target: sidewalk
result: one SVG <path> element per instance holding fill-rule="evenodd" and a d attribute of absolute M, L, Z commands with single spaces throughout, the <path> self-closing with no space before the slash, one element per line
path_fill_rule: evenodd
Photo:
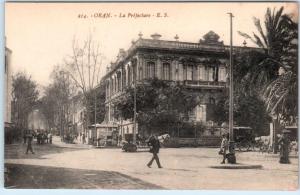
<path fill-rule="evenodd" d="M 93 146 L 92 145 L 84 144 L 83 144 L 79 142 L 77 142 L 73 144 L 62 142 L 59 136 L 53 136 L 52 143 L 55 146 L 65 148 L 81 148 L 85 149 L 89 148 L 93 148 Z"/>

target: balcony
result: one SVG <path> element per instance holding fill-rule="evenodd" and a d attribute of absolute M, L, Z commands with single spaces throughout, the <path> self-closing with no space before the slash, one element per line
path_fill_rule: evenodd
<path fill-rule="evenodd" d="M 184 82 L 184 86 L 185 85 L 189 87 L 195 87 L 199 88 L 197 87 L 208 88 L 225 88 L 226 86 L 226 82 L 224 81 L 205 81 L 189 80 L 185 80 Z"/>
<path fill-rule="evenodd" d="M 156 48 L 176 49 L 180 49 L 197 50 L 203 50 L 214 51 L 223 52 L 225 51 L 225 47 L 223 46 L 203 45 L 203 44 L 187 42 L 169 41 L 162 40 L 144 39 L 139 39 L 131 46 L 127 53 L 129 54 L 133 50 L 139 47 Z"/>

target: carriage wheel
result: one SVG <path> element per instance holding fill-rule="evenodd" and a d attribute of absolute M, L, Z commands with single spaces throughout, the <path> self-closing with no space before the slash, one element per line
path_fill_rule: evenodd
<path fill-rule="evenodd" d="M 249 151 L 250 147 L 250 143 L 247 141 L 243 141 L 241 142 L 240 142 L 238 146 L 239 146 L 239 151 L 246 152 L 244 151 Z"/>

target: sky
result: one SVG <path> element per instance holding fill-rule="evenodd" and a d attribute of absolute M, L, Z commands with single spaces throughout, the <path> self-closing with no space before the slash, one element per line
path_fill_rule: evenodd
<path fill-rule="evenodd" d="M 107 65 L 112 61 L 114 61 L 120 48 L 127 50 L 130 46 L 132 40 L 138 39 L 139 32 L 142 32 L 144 38 L 150 38 L 150 34 L 157 33 L 162 35 L 161 40 L 174 40 L 176 33 L 179 37 L 179 41 L 194 42 L 198 42 L 205 34 L 211 30 L 217 33 L 225 44 L 229 44 L 230 39 L 229 22 L 228 12 L 233 13 L 233 44 L 241 46 L 244 40 L 236 31 L 240 31 L 251 34 L 256 31 L 253 21 L 253 16 L 260 18 L 263 24 L 264 17 L 267 7 L 279 9 L 281 6 L 285 6 L 284 13 L 291 14 L 298 19 L 298 10 L 297 3 L 193 3 L 188 3 L 183 3 L 6 3 L 5 8 L 5 26 L 6 46 L 12 50 L 12 69 L 14 73 L 21 71 L 25 72 L 30 75 L 40 85 L 44 86 L 50 83 L 49 76 L 55 65 L 62 64 L 64 58 L 71 53 L 72 41 L 75 38 L 80 41 L 84 40 L 91 34 L 94 40 L 100 43 L 102 52 L 105 57 L 101 71 L 101 75 L 105 74 Z M 142 14 L 150 14 L 150 17 L 133 18 L 134 13 Z M 104 13 L 110 13 L 112 17 L 103 18 Z M 247 46 L 254 46 L 248 39 Z M 158 12 L 162 16 L 168 15 L 166 17 L 156 17 Z M 121 15 L 126 17 L 118 17 Z"/>

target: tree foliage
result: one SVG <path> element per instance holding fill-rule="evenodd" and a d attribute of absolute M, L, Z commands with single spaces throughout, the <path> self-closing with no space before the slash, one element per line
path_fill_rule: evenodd
<path fill-rule="evenodd" d="M 297 116 L 297 109 L 298 104 L 297 100 L 298 94 L 298 84 L 297 80 L 298 74 L 298 66 L 297 62 L 298 58 L 298 24 L 293 21 L 289 15 L 283 13 L 284 8 L 282 7 L 278 10 L 277 10 L 268 8 L 265 15 L 264 24 L 265 29 L 263 29 L 260 20 L 254 17 L 254 23 L 258 32 L 258 34 L 253 33 L 253 36 L 240 32 L 241 35 L 255 43 L 259 47 L 266 51 L 262 54 L 249 56 L 255 63 L 249 63 L 251 66 L 245 73 L 241 75 L 241 80 L 244 84 L 241 89 L 252 94 L 255 92 L 266 102 L 268 112 L 273 115 L 279 116 L 286 120 Z M 280 69 L 283 73 L 279 73 Z"/>
<path fill-rule="evenodd" d="M 31 79 L 31 76 L 29 76 L 25 73 L 21 72 L 17 72 L 13 77 L 12 86 L 12 118 L 17 128 L 28 128 L 27 123 L 28 125 L 28 116 L 30 112 L 34 109 L 34 107 L 37 103 L 39 93 L 36 82 Z"/>
<path fill-rule="evenodd" d="M 95 89 L 91 90 L 87 93 L 87 99 L 89 110 L 90 111 L 89 114 L 90 122 L 93 124 L 98 123 L 102 123 L 103 119 L 104 121 L 105 113 L 105 101 L 106 97 L 105 90 L 105 83 L 103 82 L 101 82 Z M 96 108 L 96 122 L 95 119 L 95 106 Z M 96 106 L 95 104 L 96 102 Z"/>
<path fill-rule="evenodd" d="M 164 132 L 177 131 L 177 127 L 178 123 L 182 122 L 182 119 L 188 120 L 188 112 L 192 110 L 199 102 L 197 95 L 192 93 L 178 83 L 162 81 L 157 79 L 153 79 L 142 85 L 138 85 L 136 88 L 137 98 L 137 120 L 139 124 L 139 129 L 147 132 L 151 131 Z M 124 119 L 132 119 L 134 115 L 133 111 L 134 103 L 134 89 L 131 87 L 125 90 L 125 94 L 122 96 L 120 98 L 115 105 L 117 112 L 115 113 L 116 117 L 121 117 Z"/>
<path fill-rule="evenodd" d="M 72 121 L 72 118 L 70 118 L 71 110 L 71 99 L 76 93 L 76 89 L 74 84 L 67 74 L 59 67 L 55 67 L 51 74 L 51 78 L 52 82 L 46 87 L 45 86 L 45 91 L 43 96 L 40 100 L 40 108 L 42 112 L 45 116 L 47 120 L 48 126 L 50 128 L 54 128 L 58 129 L 63 133 L 67 129 L 69 121 Z"/>
<path fill-rule="evenodd" d="M 258 34 L 253 33 L 253 37 L 245 33 L 238 32 L 247 39 L 249 39 L 259 47 L 265 51 L 263 58 L 250 69 L 252 70 L 248 72 L 249 82 L 255 85 L 255 87 L 263 86 L 271 80 L 276 78 L 279 67 L 289 68 L 289 65 L 284 62 L 284 57 L 287 53 L 287 49 L 292 41 L 295 37 L 292 32 L 295 28 L 295 23 L 291 20 L 289 16 L 283 13 L 283 6 L 278 10 L 273 9 L 273 13 L 270 8 L 267 9 L 264 22 L 265 30 L 263 30 L 260 19 L 255 17 L 253 18 Z"/>
<path fill-rule="evenodd" d="M 266 109 L 265 103 L 259 98 L 255 95 L 244 94 L 236 91 L 234 95 L 234 105 L 233 109 L 234 119 L 234 124 L 237 126 L 248 126 L 252 128 L 258 135 L 263 135 L 268 133 L 269 123 L 271 119 Z M 228 118 L 229 114 L 229 99 L 227 95 L 223 95 L 219 100 L 213 107 L 213 117 L 220 126 L 223 122 L 226 122 L 230 119 Z"/>

